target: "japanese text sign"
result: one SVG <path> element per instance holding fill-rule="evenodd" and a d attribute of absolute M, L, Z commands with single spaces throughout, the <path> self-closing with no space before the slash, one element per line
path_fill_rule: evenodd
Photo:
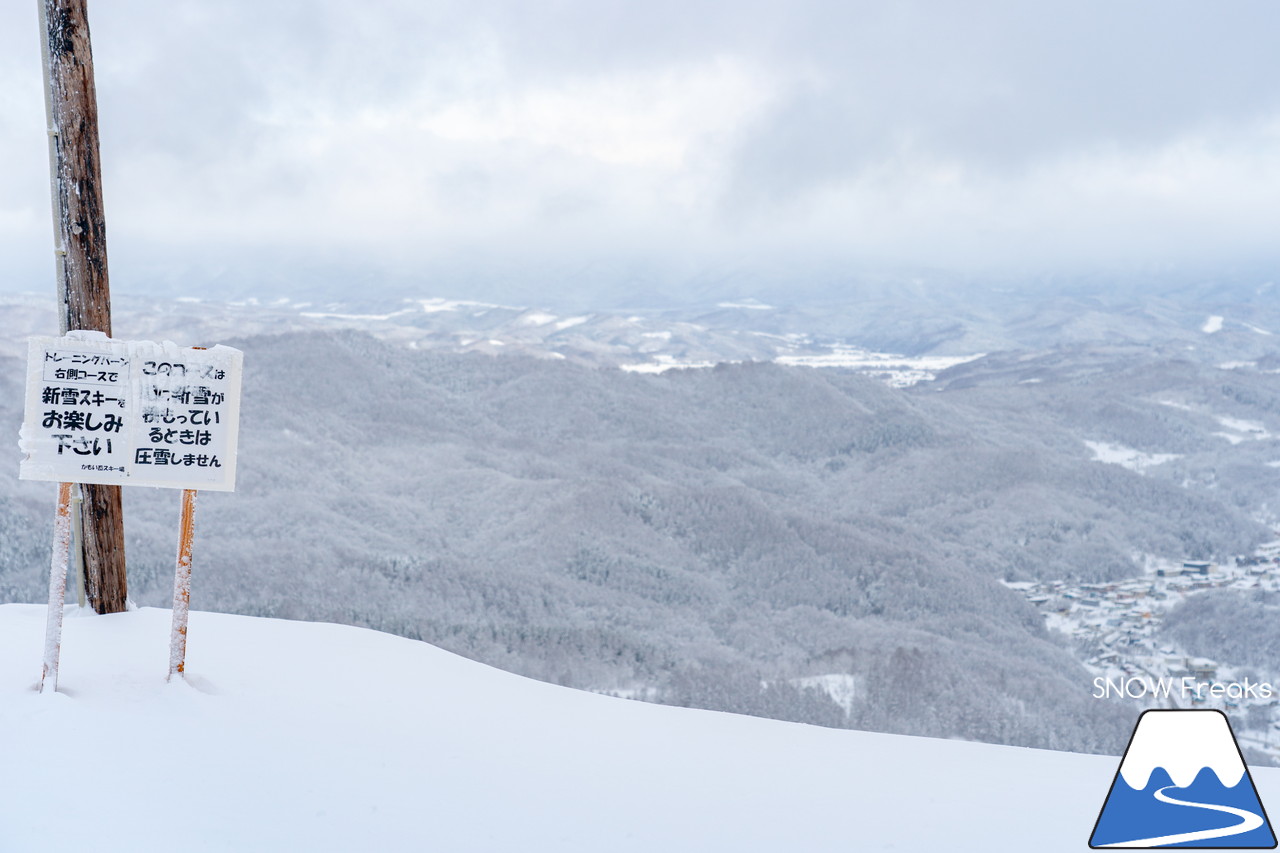
<path fill-rule="evenodd" d="M 39 337 L 29 340 L 25 412 L 20 442 L 24 457 L 20 466 L 20 479 L 234 491 L 242 359 L 241 351 L 222 346 L 205 350 L 164 343 L 114 340 L 95 332 L 75 331 L 61 338 Z"/>

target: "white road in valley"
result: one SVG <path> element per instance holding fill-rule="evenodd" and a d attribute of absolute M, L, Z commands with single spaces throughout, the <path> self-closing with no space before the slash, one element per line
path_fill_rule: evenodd
<path fill-rule="evenodd" d="M 1213 804 L 1198 803 L 1178 800 L 1167 795 L 1163 792 L 1177 786 L 1170 785 L 1155 791 L 1154 795 L 1157 800 L 1170 804 L 1210 810 L 1231 814 L 1241 819 L 1241 823 L 1221 828 L 1174 834 L 1119 843 L 1107 844 L 1098 846 L 1110 848 L 1146 848 L 1178 844 L 1187 842 L 1227 837 L 1248 832 L 1263 825 L 1263 818 L 1255 813 L 1235 807 Z"/>

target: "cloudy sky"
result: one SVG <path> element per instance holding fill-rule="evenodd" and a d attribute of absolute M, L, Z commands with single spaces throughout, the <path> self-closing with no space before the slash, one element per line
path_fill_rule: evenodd
<path fill-rule="evenodd" d="M 460 296 L 470 270 L 577 292 L 763 270 L 803 277 L 819 270 L 948 270 L 971 274 L 1261 266 L 1280 261 L 1280 7 L 1272 2 L 875 2 L 724 0 L 363 0 L 97 0 L 89 5 L 97 70 L 113 288 L 133 292 L 163 285 L 210 297 L 256 278 L 304 291 L 311 275 L 418 282 L 424 291 Z M 31 291 L 52 287 L 51 234 L 36 1 L 0 4 L 0 288 Z"/>

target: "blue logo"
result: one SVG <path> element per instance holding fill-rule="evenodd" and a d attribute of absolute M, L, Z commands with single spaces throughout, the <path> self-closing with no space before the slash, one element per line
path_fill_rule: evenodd
<path fill-rule="evenodd" d="M 1090 848 L 1194 848 L 1273 849 L 1278 844 L 1226 716 L 1218 710 L 1149 710 L 1141 714 L 1090 838 Z"/>

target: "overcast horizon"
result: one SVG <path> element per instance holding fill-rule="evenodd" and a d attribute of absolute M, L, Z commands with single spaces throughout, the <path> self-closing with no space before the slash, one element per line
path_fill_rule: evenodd
<path fill-rule="evenodd" d="M 698 2 L 631 4 L 570 0 L 548 10 L 517 2 L 276 3 L 119 1 L 89 5 L 99 98 L 112 287 L 119 294 L 159 290 L 215 298 L 257 287 L 300 295 L 319 283 L 368 295 L 405 289 L 456 297 L 542 294 L 550 302 L 616 301 L 619 294 L 684 290 L 742 296 L 808 280 L 890 275 L 980 276 L 1270 274 L 1280 259 L 1280 63 L 1271 43 L 1280 10 L 1268 3 L 1023 4 Z M 52 285 L 51 230 L 36 3 L 0 8 L 0 290 L 35 292 Z"/>

